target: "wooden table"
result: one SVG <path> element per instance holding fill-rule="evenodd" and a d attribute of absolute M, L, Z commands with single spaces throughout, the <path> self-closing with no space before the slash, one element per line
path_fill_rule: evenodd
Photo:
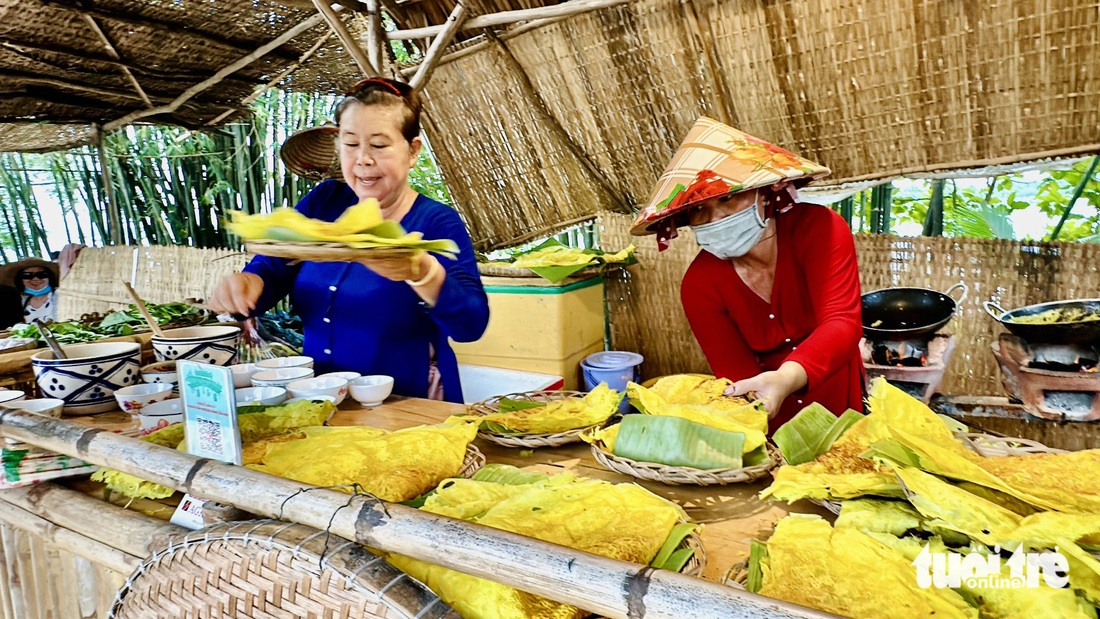
<path fill-rule="evenodd" d="M 616 482 L 635 482 L 649 490 L 684 507 L 692 521 L 705 524 L 701 536 L 707 560 L 703 578 L 721 582 L 730 566 L 747 558 L 750 539 L 768 539 L 777 521 L 792 512 L 807 513 L 831 516 L 828 512 L 804 501 L 793 506 L 757 499 L 758 493 L 772 482 L 769 475 L 753 483 L 718 486 L 672 486 L 633 478 L 606 469 L 595 460 L 587 443 L 577 443 L 555 448 L 524 450 L 501 447 L 478 438 L 475 443 L 490 463 L 500 463 L 552 473 L 571 472 L 580 476 Z M 464 405 L 420 399 L 393 397 L 377 408 L 364 409 L 352 400 L 345 401 L 331 421 L 330 425 L 363 425 L 393 430 L 419 425 L 442 423 L 449 416 L 466 412 Z"/>

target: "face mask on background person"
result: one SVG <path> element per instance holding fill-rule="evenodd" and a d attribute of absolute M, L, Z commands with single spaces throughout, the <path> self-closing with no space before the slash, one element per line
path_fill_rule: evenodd
<path fill-rule="evenodd" d="M 50 294 L 52 291 L 52 286 L 47 285 L 43 288 L 38 290 L 27 288 L 24 289 L 24 294 L 34 297 L 42 296 Z"/>
<path fill-rule="evenodd" d="M 697 243 L 705 250 L 721 259 L 726 260 L 744 255 L 760 241 L 765 229 L 765 220 L 761 219 L 757 205 L 758 194 L 751 207 L 718 220 L 704 224 L 693 226 Z"/>

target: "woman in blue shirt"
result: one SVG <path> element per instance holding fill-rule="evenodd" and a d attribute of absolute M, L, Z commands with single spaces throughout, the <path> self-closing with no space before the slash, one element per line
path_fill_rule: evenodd
<path fill-rule="evenodd" d="M 447 338 L 465 342 L 480 339 L 488 323 L 488 302 L 478 274 L 471 239 L 459 215 L 452 208 L 417 193 L 406 181 L 422 146 L 419 123 L 420 104 L 416 93 L 404 83 L 373 77 L 356 84 L 336 107 L 340 161 L 344 181 L 328 180 L 314 188 L 295 208 L 310 218 L 333 222 L 348 208 L 367 198 L 377 198 L 384 217 L 400 223 L 406 230 L 422 232 L 426 239 L 452 239 L 460 248 L 456 261 L 424 252 L 414 259 L 365 258 L 359 262 L 304 262 L 292 265 L 289 260 L 258 256 L 242 272 L 222 279 L 210 301 L 215 310 L 245 315 L 260 315 L 288 293 L 304 324 L 304 353 L 314 358 L 317 373 L 341 370 L 394 376 L 396 394 L 463 402 L 457 364 Z"/>

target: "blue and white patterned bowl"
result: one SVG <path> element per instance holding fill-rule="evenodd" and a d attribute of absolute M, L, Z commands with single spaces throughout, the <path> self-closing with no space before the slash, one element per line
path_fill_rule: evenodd
<path fill-rule="evenodd" d="M 32 356 L 32 365 L 38 387 L 44 397 L 64 400 L 64 413 L 72 415 L 92 414 L 114 410 L 118 407 L 114 397 L 114 390 L 135 384 L 140 380 L 140 345 L 132 342 L 96 343 L 63 346 L 68 359 L 55 359 L 51 351 L 43 351 Z"/>
<path fill-rule="evenodd" d="M 164 337 L 153 336 L 152 343 L 156 357 L 159 361 L 183 359 L 217 365 L 228 366 L 235 362 L 241 331 L 237 326 L 199 326 L 168 330 L 164 332 Z"/>

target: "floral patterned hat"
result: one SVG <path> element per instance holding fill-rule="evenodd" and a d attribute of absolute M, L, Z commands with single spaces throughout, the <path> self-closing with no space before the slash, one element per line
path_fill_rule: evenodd
<path fill-rule="evenodd" d="M 631 228 L 631 234 L 638 236 L 657 234 L 659 245 L 666 246 L 668 240 L 675 237 L 675 215 L 686 211 L 697 204 L 713 197 L 745 191 L 785 181 L 805 178 L 805 182 L 828 175 L 830 169 L 707 117 L 701 117 L 690 130 L 651 193 L 647 205 L 639 214 Z"/>

